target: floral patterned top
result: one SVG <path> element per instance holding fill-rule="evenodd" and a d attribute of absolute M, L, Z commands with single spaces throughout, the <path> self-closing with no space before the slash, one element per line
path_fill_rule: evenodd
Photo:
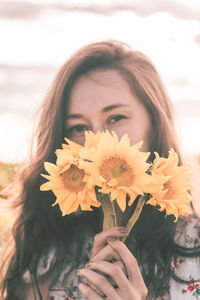
<path fill-rule="evenodd" d="M 165 293 L 163 292 L 156 300 L 191 300 L 200 299 L 200 280 L 194 283 L 191 281 L 200 279 L 200 257 L 191 258 L 173 257 L 171 265 L 172 271 L 179 277 L 192 282 L 188 284 L 179 283 L 176 281 L 170 278 L 169 286 Z M 64 268 L 58 280 L 52 283 L 49 290 L 48 300 L 69 300 L 73 299 L 78 300 L 85 300 L 85 298 L 79 291 L 77 287 L 79 282 L 84 279 L 82 279 L 76 275 L 77 269 L 71 269 L 70 264 Z M 175 237 L 175 241 L 179 244 L 188 248 L 192 248 L 200 246 L 200 219 L 191 214 L 179 221 Z M 42 258 L 38 266 L 37 275 L 40 276 L 46 273 L 49 269 L 54 260 L 54 250 L 51 249 L 48 256 Z M 94 239 L 91 236 L 86 239 L 87 243 L 84 244 L 81 255 L 84 257 L 83 262 L 79 266 L 79 268 L 83 268 L 85 264 L 85 258 L 90 256 Z M 28 270 L 24 275 L 24 282 L 30 282 L 30 274 Z M 65 289 L 63 286 L 63 282 L 65 282 Z"/>

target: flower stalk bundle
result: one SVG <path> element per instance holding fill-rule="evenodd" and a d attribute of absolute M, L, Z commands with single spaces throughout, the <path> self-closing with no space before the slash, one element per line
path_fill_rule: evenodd
<path fill-rule="evenodd" d="M 145 204 L 155 206 L 161 211 L 165 211 L 166 215 L 174 215 L 175 221 L 189 211 L 189 204 L 191 200 L 189 191 L 193 187 L 188 183 L 188 178 L 191 174 L 188 166 L 178 166 L 179 161 L 178 156 L 172 148 L 169 152 L 168 158 L 159 157 L 158 153 L 155 153 L 155 160 L 151 163 L 147 162 L 149 157 L 150 153 L 140 151 L 143 142 L 131 145 L 127 133 L 119 140 L 115 133 L 101 132 L 94 134 L 89 130 L 85 134 L 85 142 L 83 147 L 66 138 L 65 139 L 67 143 L 62 145 L 62 149 L 57 149 L 55 153 L 57 157 L 56 164 L 45 162 L 44 167 L 49 175 L 42 174 L 48 181 L 39 187 L 43 191 L 52 190 L 56 197 L 56 201 L 53 205 L 58 204 L 63 216 L 75 212 L 79 209 L 89 211 L 93 210 L 93 207 L 102 207 L 104 218 L 103 225 L 103 229 L 115 226 L 118 226 L 115 208 L 116 203 L 124 213 L 127 206 L 127 194 L 128 196 L 128 206 L 131 206 L 136 199 L 138 199 L 136 208 L 133 214 L 128 221 L 127 226 L 130 232 L 137 220 Z"/>

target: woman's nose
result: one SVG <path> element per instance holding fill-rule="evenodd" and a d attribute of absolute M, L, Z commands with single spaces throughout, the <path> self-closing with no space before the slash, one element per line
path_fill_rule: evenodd
<path fill-rule="evenodd" d="M 98 131 L 103 132 L 101 131 L 105 131 L 105 129 L 103 125 L 104 124 L 98 123 L 94 123 L 96 124 L 92 124 L 92 132 L 96 134 Z"/>

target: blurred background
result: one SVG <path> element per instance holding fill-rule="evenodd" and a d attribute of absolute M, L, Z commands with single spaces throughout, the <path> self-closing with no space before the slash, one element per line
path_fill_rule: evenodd
<path fill-rule="evenodd" d="M 0 139 L 1 143 L 0 150 L 0 190 L 12 182 L 15 176 L 14 167 L 26 160 L 32 130 L 34 123 L 34 116 L 57 70 L 71 54 L 81 46 L 89 42 L 104 38 L 118 39 L 128 43 L 135 49 L 142 51 L 152 59 L 161 75 L 177 112 L 176 124 L 178 135 L 181 141 L 182 151 L 189 160 L 195 171 L 193 177 L 196 188 L 193 192 L 196 205 L 200 212 L 200 173 L 197 166 L 200 161 L 200 27 L 200 0 L 48 0 L 0 0 Z M 5 216 L 0 216 L 0 240 L 4 231 L 5 225 L 12 218 Z M 0 252 L 3 241 L 0 245 Z"/>
<path fill-rule="evenodd" d="M 4 164 L 22 163 L 26 156 L 33 125 L 33 117 L 58 69 L 68 57 L 72 53 L 85 43 L 104 38 L 118 39 L 128 43 L 135 49 L 141 50 L 152 59 L 161 75 L 177 111 L 177 129 L 182 145 L 182 149 L 187 156 L 197 156 L 200 152 L 200 140 L 199 136 L 200 120 L 200 0 L 83 0 L 26 0 L 22 1 L 14 0 L 0 0 L 0 138 L 1 142 L 0 153 L 0 161 Z"/>
<path fill-rule="evenodd" d="M 0 161 L 10 163 L 22 162 L 26 157 L 28 141 L 32 131 L 34 113 L 40 104 L 57 70 L 68 57 L 72 53 L 85 43 L 102 38 L 120 39 L 128 43 L 134 48 L 142 51 L 152 59 L 161 74 L 165 84 L 177 111 L 177 130 L 182 143 L 184 152 L 189 155 L 197 155 L 200 151 L 200 140 L 199 136 L 200 120 L 200 0 L 194 0 L 83 0 L 26 0 L 22 1 L 14 0 L 0 0 L 0 138 L 1 142 L 0 153 Z"/>

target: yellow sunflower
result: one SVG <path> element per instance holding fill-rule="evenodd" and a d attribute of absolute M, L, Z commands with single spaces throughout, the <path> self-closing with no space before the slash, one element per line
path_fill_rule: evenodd
<path fill-rule="evenodd" d="M 97 146 L 102 135 L 102 132 L 98 131 L 96 134 L 91 131 L 85 131 L 85 140 L 84 147 L 89 148 L 97 147 Z"/>
<path fill-rule="evenodd" d="M 139 151 L 139 150 L 143 143 L 141 142 L 133 146 L 130 145 L 130 141 L 127 134 L 122 137 L 120 141 L 114 132 L 110 133 L 107 131 L 99 134 L 97 138 L 98 142 L 96 146 L 92 148 L 85 147 L 80 150 L 80 157 L 83 159 L 81 165 L 85 167 L 90 175 L 89 180 L 89 185 L 95 185 L 101 188 L 99 191 L 105 194 L 110 194 L 111 201 L 116 200 L 122 211 L 124 211 L 126 207 L 126 195 L 129 195 L 130 199 L 128 204 L 131 205 L 137 196 L 145 193 L 151 191 L 154 184 L 154 178 L 146 173 L 150 166 L 150 164 L 146 162 L 150 154 Z M 86 140 L 86 146 L 87 144 L 87 138 Z M 93 138 L 94 142 L 95 138 Z"/>
<path fill-rule="evenodd" d="M 161 211 L 166 210 L 166 214 L 170 215 L 172 214 L 176 217 L 175 222 L 179 215 L 183 215 L 189 211 L 189 204 L 191 200 L 191 195 L 187 192 L 193 187 L 188 183 L 188 178 L 191 174 L 188 166 L 178 166 L 179 161 L 178 156 L 172 148 L 169 152 L 168 158 L 160 158 L 158 154 L 159 153 L 155 153 L 156 157 L 153 163 L 152 170 L 152 175 L 156 177 L 162 184 L 161 189 L 157 189 L 151 193 L 152 198 L 146 203 L 155 206 L 159 205 Z"/>
<path fill-rule="evenodd" d="M 86 210 L 90 211 L 92 210 L 91 206 L 100 207 L 100 202 L 96 198 L 94 186 L 88 185 L 88 175 L 85 171 L 83 167 L 80 166 L 78 153 L 81 147 L 81 146 L 76 144 L 67 139 L 68 145 L 63 144 L 63 149 L 57 149 L 56 152 L 57 158 L 56 165 L 45 161 L 44 166 L 49 175 L 41 175 L 49 181 L 45 183 L 39 188 L 43 191 L 52 190 L 56 197 L 56 201 L 53 205 L 59 204 L 59 206 L 62 212 L 62 215 L 70 214 L 78 209 L 79 205 L 82 210 Z"/>
<path fill-rule="evenodd" d="M 79 160 L 79 150 L 80 150 L 82 146 L 78 144 L 77 144 L 70 140 L 66 138 L 65 137 L 65 142 L 66 140 L 67 144 L 62 144 L 62 149 L 58 149 L 55 151 L 56 157 L 57 155 L 56 165 L 60 167 L 63 167 L 69 163 L 72 163 Z"/>

